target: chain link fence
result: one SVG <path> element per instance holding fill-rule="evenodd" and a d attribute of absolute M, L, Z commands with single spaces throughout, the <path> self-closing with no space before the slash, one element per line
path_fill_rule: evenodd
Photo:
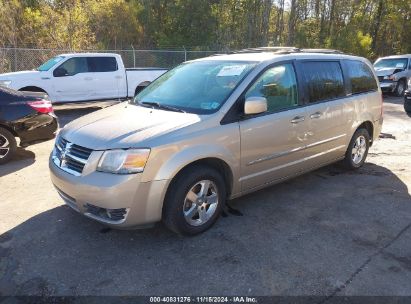
<path fill-rule="evenodd" d="M 144 50 L 137 49 L 133 50 L 98 50 L 76 51 L 77 53 L 84 52 L 116 53 L 121 55 L 126 68 L 141 67 L 171 68 L 185 61 L 213 55 L 219 53 L 214 51 L 173 50 Z M 0 73 L 10 72 L 35 69 L 50 58 L 65 53 L 73 53 L 73 50 L 53 49 L 40 49 L 18 48 L 0 48 Z"/>

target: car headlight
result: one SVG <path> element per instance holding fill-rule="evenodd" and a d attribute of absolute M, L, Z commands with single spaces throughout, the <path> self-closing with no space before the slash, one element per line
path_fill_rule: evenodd
<path fill-rule="evenodd" d="M 396 79 L 395 75 L 386 75 L 388 76 L 384 76 L 384 80 L 388 80 L 395 81 Z"/>
<path fill-rule="evenodd" d="M 9 87 L 11 85 L 12 81 L 10 80 L 0 80 L 0 85 L 7 87 Z"/>
<path fill-rule="evenodd" d="M 145 166 L 148 159 L 150 153 L 150 149 L 129 149 L 127 150 L 109 150 L 104 152 L 100 159 L 97 167 L 97 171 L 118 174 L 129 174 L 143 172 Z"/>

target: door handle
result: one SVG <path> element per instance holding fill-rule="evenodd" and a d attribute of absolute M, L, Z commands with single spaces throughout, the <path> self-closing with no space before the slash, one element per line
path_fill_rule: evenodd
<path fill-rule="evenodd" d="M 301 122 L 305 120 L 305 117 L 303 116 L 298 116 L 294 117 L 291 121 L 291 123 L 295 124 Z"/>
<path fill-rule="evenodd" d="M 322 115 L 322 113 L 320 112 L 316 112 L 310 115 L 311 120 L 312 119 L 316 119 L 321 117 Z"/>
<path fill-rule="evenodd" d="M 90 77 L 85 77 L 84 80 L 92 80 L 94 78 Z"/>

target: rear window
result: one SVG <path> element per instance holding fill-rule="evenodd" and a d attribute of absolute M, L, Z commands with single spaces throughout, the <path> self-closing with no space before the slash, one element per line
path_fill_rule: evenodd
<path fill-rule="evenodd" d="M 310 103 L 334 99 L 345 96 L 344 82 L 341 68 L 339 62 L 325 61 L 327 62 L 316 61 L 302 62 L 302 69 L 304 78 L 308 92 L 309 100 Z"/>
<path fill-rule="evenodd" d="M 88 57 L 88 61 L 89 71 L 92 72 L 108 72 L 117 71 L 118 69 L 117 62 L 115 57 Z"/>
<path fill-rule="evenodd" d="M 347 67 L 347 72 L 352 94 L 358 94 L 377 90 L 378 86 L 375 79 L 373 74 L 369 67 L 364 63 L 360 61 L 350 60 L 346 61 Z"/>

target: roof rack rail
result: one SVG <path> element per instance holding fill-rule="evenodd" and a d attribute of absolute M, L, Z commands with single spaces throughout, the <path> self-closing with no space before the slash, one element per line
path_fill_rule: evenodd
<path fill-rule="evenodd" d="M 299 52 L 300 49 L 299 49 L 295 47 L 283 47 L 279 46 L 281 47 L 266 47 L 248 48 L 236 51 L 231 52 L 234 53 L 249 53 L 268 52 L 280 53 L 284 52 L 286 53 L 289 52 Z"/>
<path fill-rule="evenodd" d="M 334 54 L 344 54 L 344 52 L 338 50 L 330 49 L 316 49 L 312 48 L 302 49 L 295 47 L 259 47 L 257 48 L 249 48 L 231 52 L 229 53 L 253 53 L 266 52 L 270 52 L 278 54 L 297 53 L 313 53 Z"/>
<path fill-rule="evenodd" d="M 306 49 L 301 49 L 300 51 L 304 53 L 316 53 L 333 54 L 344 54 L 344 52 L 338 50 L 332 49 L 316 49 L 308 48 Z"/>

